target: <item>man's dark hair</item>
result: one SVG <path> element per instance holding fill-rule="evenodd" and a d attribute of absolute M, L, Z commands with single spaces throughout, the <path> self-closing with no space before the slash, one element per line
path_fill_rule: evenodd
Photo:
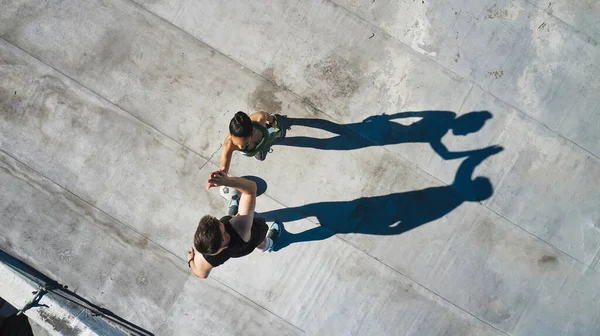
<path fill-rule="evenodd" d="M 194 246 L 199 253 L 206 254 L 213 254 L 217 252 L 221 247 L 222 239 L 223 239 L 222 234 L 219 223 L 219 220 L 212 216 L 207 215 L 202 217 L 199 223 L 198 227 L 194 236 Z"/>
<path fill-rule="evenodd" d="M 239 110 L 235 115 L 230 122 L 229 127 L 230 134 L 237 137 L 247 137 L 252 134 L 253 128 L 252 122 L 249 116 L 245 113 Z"/>

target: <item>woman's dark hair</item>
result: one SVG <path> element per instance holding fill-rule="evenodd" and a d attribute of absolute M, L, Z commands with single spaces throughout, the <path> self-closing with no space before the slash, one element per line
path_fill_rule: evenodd
<path fill-rule="evenodd" d="M 251 135 L 253 130 L 252 122 L 249 116 L 245 113 L 239 110 L 235 115 L 230 122 L 229 127 L 229 131 L 231 135 L 238 137 L 247 137 Z"/>

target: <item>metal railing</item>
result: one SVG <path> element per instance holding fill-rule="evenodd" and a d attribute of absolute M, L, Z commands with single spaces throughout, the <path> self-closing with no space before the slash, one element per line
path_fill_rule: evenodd
<path fill-rule="evenodd" d="M 95 305 L 69 290 L 67 286 L 63 286 L 56 281 L 51 279 L 39 271 L 14 257 L 0 249 L 0 261 L 17 273 L 34 283 L 38 285 L 38 290 L 32 292 L 33 298 L 26 303 L 24 307 L 19 310 L 17 314 L 22 314 L 29 309 L 37 306 L 42 297 L 50 293 L 59 297 L 87 311 L 88 316 L 101 318 L 111 325 L 118 328 L 131 335 L 140 336 L 154 335 L 152 333 L 116 315 L 108 310 Z"/>

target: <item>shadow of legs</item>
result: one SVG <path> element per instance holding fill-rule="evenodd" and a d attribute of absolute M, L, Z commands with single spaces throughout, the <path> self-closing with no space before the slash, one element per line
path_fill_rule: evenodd
<path fill-rule="evenodd" d="M 292 244 L 297 243 L 303 242 L 318 241 L 327 239 L 334 235 L 335 233 L 329 229 L 321 226 L 317 226 L 317 227 L 295 234 L 285 231 L 283 232 L 274 248 L 274 251 L 278 251 Z"/>

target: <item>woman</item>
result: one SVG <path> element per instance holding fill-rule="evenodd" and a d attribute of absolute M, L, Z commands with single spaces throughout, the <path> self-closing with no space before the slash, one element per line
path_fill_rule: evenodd
<path fill-rule="evenodd" d="M 269 145 L 272 141 L 281 137 L 283 132 L 282 131 L 276 117 L 270 114 L 263 112 L 255 112 L 249 116 L 245 113 L 239 110 L 234 116 L 229 125 L 229 133 L 225 139 L 223 144 L 220 165 L 221 171 L 228 173 L 233 152 L 237 150 L 242 152 L 245 156 L 253 156 L 260 161 L 264 160 Z M 209 189 L 215 185 L 209 184 Z"/>

